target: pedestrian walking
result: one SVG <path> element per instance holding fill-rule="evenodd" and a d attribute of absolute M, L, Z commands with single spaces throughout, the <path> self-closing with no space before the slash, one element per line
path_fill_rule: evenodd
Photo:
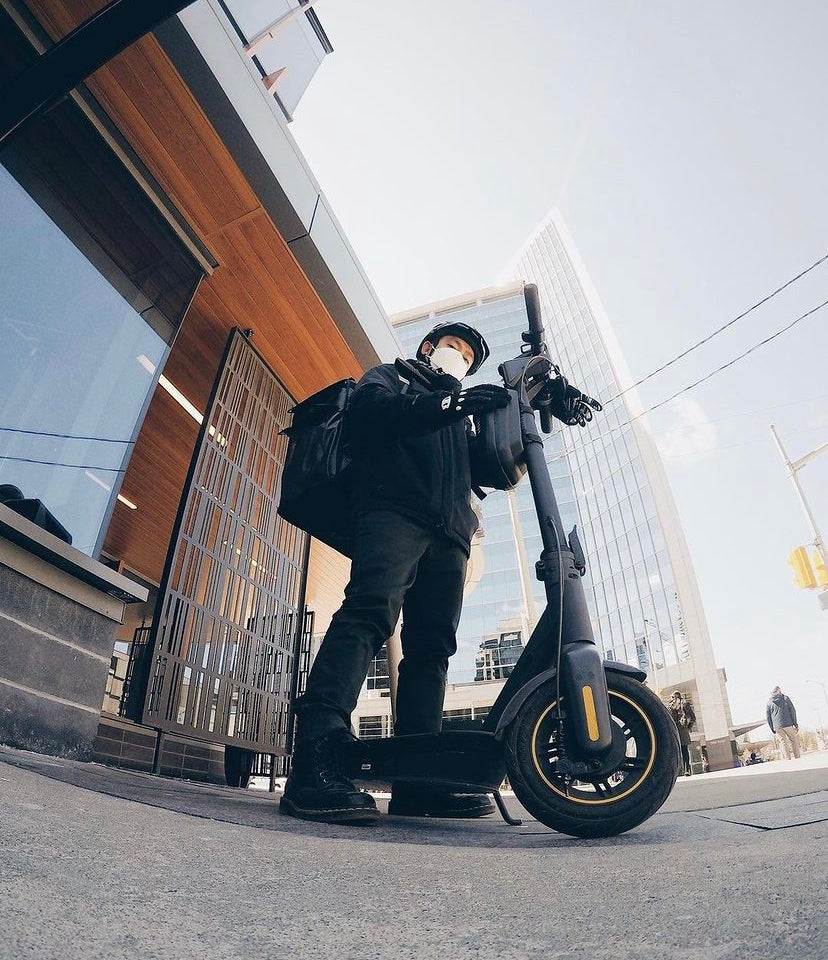
<path fill-rule="evenodd" d="M 668 708 L 678 730 L 682 758 L 685 776 L 691 776 L 692 772 L 689 748 L 691 741 L 690 733 L 696 724 L 696 715 L 690 702 L 681 691 L 677 690 L 672 693 Z"/>
<path fill-rule="evenodd" d="M 766 711 L 767 723 L 773 733 L 779 737 L 782 749 L 783 759 L 790 759 L 792 752 L 794 758 L 800 758 L 800 749 L 799 730 L 796 712 L 794 705 L 790 698 L 782 692 L 778 685 L 773 688 L 767 704 Z"/>

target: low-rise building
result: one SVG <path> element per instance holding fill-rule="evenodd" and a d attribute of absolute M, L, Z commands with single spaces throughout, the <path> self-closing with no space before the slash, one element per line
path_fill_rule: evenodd
<path fill-rule="evenodd" d="M 313 581 L 309 539 L 276 516 L 290 408 L 336 379 L 352 376 L 398 352 L 384 312 L 289 129 L 289 119 L 309 79 L 331 47 L 313 10 L 299 10 L 289 29 L 253 58 L 245 49 L 246 39 L 298 3 L 250 4 L 203 0 L 162 24 L 106 63 L 50 111 L 30 121 L 0 147 L 0 342 L 0 680 L 0 739 L 21 747 L 191 776 L 224 779 L 223 754 L 284 757 L 289 745 L 291 696 L 307 665 L 296 662 L 299 645 L 312 631 L 313 585 L 324 581 L 324 557 Z M 104 0 L 1 0 L 0 5 L 0 85 L 37 66 L 37 57 L 104 7 Z"/>

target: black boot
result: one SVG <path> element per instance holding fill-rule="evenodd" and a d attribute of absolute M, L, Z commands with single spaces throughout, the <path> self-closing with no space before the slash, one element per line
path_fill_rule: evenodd
<path fill-rule="evenodd" d="M 390 815 L 403 816 L 469 819 L 483 817 L 495 812 L 494 802 L 485 794 L 451 792 L 449 789 L 402 782 L 395 782 L 392 788 L 392 796 L 387 810 Z"/>
<path fill-rule="evenodd" d="M 298 742 L 294 754 L 291 769 L 280 804 L 280 812 L 301 819 L 331 823 L 362 824 L 376 821 L 380 815 L 373 798 L 367 793 L 361 791 L 339 771 L 337 751 L 343 740 L 355 739 L 349 731 L 342 729 L 320 738 Z"/>

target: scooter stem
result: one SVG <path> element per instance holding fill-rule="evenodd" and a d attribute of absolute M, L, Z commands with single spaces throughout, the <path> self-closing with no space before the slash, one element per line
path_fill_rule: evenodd
<path fill-rule="evenodd" d="M 519 391 L 521 431 L 527 468 L 544 549 L 536 566 L 537 577 L 543 581 L 553 625 L 558 628 L 560 639 L 561 690 L 565 698 L 570 738 L 579 754 L 586 757 L 594 757 L 603 753 L 612 745 L 612 724 L 605 673 L 601 656 L 596 645 L 582 581 L 586 564 L 575 531 L 569 537 L 565 534 L 535 417 L 524 388 L 522 371 L 528 361 L 524 356 L 501 365 L 500 372 L 508 386 Z"/>

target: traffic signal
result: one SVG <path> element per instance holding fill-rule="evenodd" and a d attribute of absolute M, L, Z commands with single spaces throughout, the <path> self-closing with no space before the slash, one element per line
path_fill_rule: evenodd
<path fill-rule="evenodd" d="M 792 568 L 794 572 L 794 581 L 797 586 L 804 589 L 814 589 L 817 585 L 817 577 L 811 564 L 806 547 L 797 547 L 790 555 L 788 559 L 788 563 Z"/>
<path fill-rule="evenodd" d="M 814 551 L 813 556 L 813 568 L 815 573 L 816 583 L 817 587 L 828 587 L 828 571 L 819 551 Z"/>

